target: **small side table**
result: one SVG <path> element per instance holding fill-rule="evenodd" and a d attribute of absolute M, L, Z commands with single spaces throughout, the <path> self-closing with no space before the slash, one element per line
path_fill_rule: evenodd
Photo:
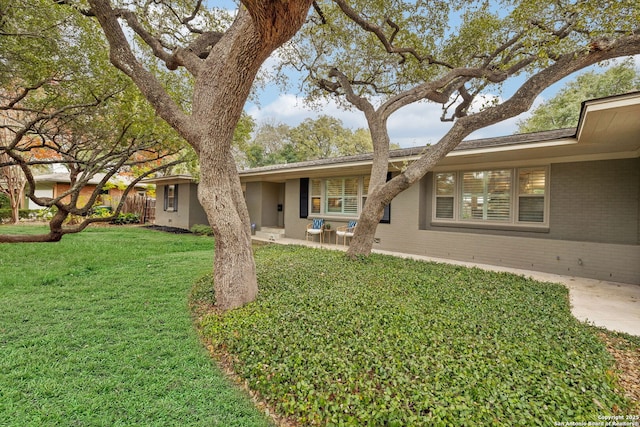
<path fill-rule="evenodd" d="M 332 233 L 335 235 L 335 229 L 326 229 L 325 227 L 324 232 L 324 234 L 323 239 L 325 243 L 331 243 L 331 239 Z M 334 241 L 335 241 L 335 237 L 334 237 Z M 327 239 L 328 236 L 328 241 Z"/>

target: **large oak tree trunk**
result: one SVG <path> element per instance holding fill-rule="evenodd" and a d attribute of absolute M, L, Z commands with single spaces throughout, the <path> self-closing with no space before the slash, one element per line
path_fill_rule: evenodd
<path fill-rule="evenodd" d="M 371 252 L 377 227 L 384 214 L 384 209 L 385 205 L 382 199 L 380 190 L 379 192 L 370 193 L 367 197 L 366 208 L 362 210 L 361 214 L 359 218 L 357 227 L 348 249 L 347 254 L 350 258 L 355 258 L 359 256 L 368 256 Z"/>
<path fill-rule="evenodd" d="M 215 236 L 214 281 L 216 304 L 219 308 L 224 310 L 239 307 L 254 300 L 258 292 L 256 272 L 252 249 L 249 216 L 242 195 L 239 179 L 233 179 L 238 175 L 230 172 L 229 168 L 235 168 L 233 161 L 219 163 L 209 160 L 210 153 L 202 153 L 201 158 L 201 180 L 198 187 L 198 194 L 200 202 L 207 214 Z M 220 137 L 212 134 L 213 141 Z"/>
<path fill-rule="evenodd" d="M 275 3 L 272 10 L 266 9 L 274 15 L 267 19 L 258 12 L 264 10 L 259 8 L 252 17 L 242 11 L 231 29 L 213 48 L 206 63 L 207 67 L 197 76 L 194 97 L 193 118 L 201 125 L 199 139 L 193 144 L 199 155 L 201 177 L 198 192 L 200 202 L 206 212 L 215 237 L 214 284 L 217 307 L 223 310 L 234 309 L 254 300 L 258 292 L 255 262 L 253 258 L 249 216 L 231 149 L 234 131 L 259 68 L 275 48 L 293 36 L 302 23 L 311 2 L 301 1 L 287 4 Z"/>
<path fill-rule="evenodd" d="M 221 310 L 233 309 L 255 299 L 257 292 L 257 281 L 251 247 L 250 226 L 246 205 L 242 193 L 238 174 L 231 155 L 231 145 L 234 131 L 256 75 L 260 67 L 273 51 L 291 38 L 303 24 L 313 0 L 242 0 L 236 19 L 229 29 L 218 37 L 203 40 L 213 46 L 202 62 L 199 53 L 187 48 L 178 49 L 173 55 L 158 52 L 162 49 L 151 33 L 147 33 L 127 11 L 113 11 L 109 0 L 88 0 L 110 43 L 111 62 L 131 78 L 160 115 L 186 139 L 198 153 L 200 164 L 199 200 L 206 212 L 216 239 L 214 274 L 217 305 Z M 183 65 L 195 78 L 194 94 L 191 116 L 179 108 L 154 75 L 144 68 L 133 52 L 117 18 L 117 14 L 125 18 L 155 48 L 154 52 L 165 61 L 169 70 Z"/>
<path fill-rule="evenodd" d="M 384 209 L 391 199 L 387 197 L 384 189 L 388 174 L 388 167 L 390 139 L 388 134 L 386 117 L 373 109 L 371 105 L 363 103 L 360 107 L 365 113 L 372 139 L 374 152 L 373 162 L 371 172 L 367 200 L 358 220 L 358 224 L 347 253 L 348 257 L 368 256 L 371 252 L 377 227 L 384 214 Z"/>

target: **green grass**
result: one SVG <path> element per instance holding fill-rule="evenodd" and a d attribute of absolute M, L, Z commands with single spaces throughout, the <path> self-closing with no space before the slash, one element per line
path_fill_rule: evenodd
<path fill-rule="evenodd" d="M 616 390 L 612 359 L 592 327 L 579 322 L 570 314 L 567 290 L 563 286 L 538 282 L 518 276 L 375 255 L 358 262 L 348 262 L 342 253 L 305 248 L 270 245 L 256 251 L 260 288 L 259 301 L 224 315 L 209 314 L 199 325 L 220 353 L 231 354 L 235 371 L 280 414 L 296 418 L 304 425 L 468 426 L 473 425 L 517 426 L 552 425 L 556 422 L 597 422 L 600 416 L 629 411 L 630 405 Z"/>
<path fill-rule="evenodd" d="M 232 385 L 219 371 L 198 339 L 188 311 L 187 296 L 195 280 L 210 270 L 212 262 L 213 239 L 186 235 L 175 235 L 137 228 L 93 228 L 79 234 L 66 236 L 58 243 L 0 245 L 0 426 L 266 426 L 270 424 L 245 395 Z M 39 227 L 18 227 L 0 226 L 0 232 L 32 233 L 44 230 Z"/>
<path fill-rule="evenodd" d="M 615 391 L 612 361 L 592 327 L 578 322 L 570 315 L 566 288 L 505 274 L 378 256 L 350 263 L 338 252 L 268 245 L 256 250 L 260 289 L 259 301 L 223 316 L 209 315 L 199 324 L 219 350 L 233 355 L 235 370 L 282 415 L 295 417 L 304 425 L 551 425 L 555 422 L 599 421 L 598 416 L 625 412 L 630 404 Z M 194 282 L 201 286 L 192 295 L 211 299 L 207 277 L 212 263 L 212 239 L 204 237 L 175 235 L 135 228 L 94 228 L 77 235 L 65 236 L 61 243 L 0 245 L 0 426 L 266 426 L 270 423 L 253 406 L 250 400 L 223 377 L 197 338 L 188 311 L 187 296 Z M 1 227 L 0 232 L 36 233 L 40 227 Z"/>

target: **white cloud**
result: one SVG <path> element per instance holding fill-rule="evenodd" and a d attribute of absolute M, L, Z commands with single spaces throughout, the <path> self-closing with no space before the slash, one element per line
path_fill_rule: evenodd
<path fill-rule="evenodd" d="M 305 104 L 304 99 L 293 94 L 281 94 L 271 102 L 262 106 L 250 105 L 246 111 L 259 123 L 269 121 L 284 123 L 291 126 L 297 126 L 299 123 L 308 118 L 316 118 L 322 115 L 328 115 L 340 119 L 345 127 L 354 128 L 366 128 L 367 124 L 363 114 L 358 111 L 345 111 L 339 108 L 335 102 L 331 101 L 326 104 L 321 108 L 316 110 Z"/>
<path fill-rule="evenodd" d="M 249 105 L 247 111 L 258 123 L 272 121 L 278 123 L 284 123 L 291 126 L 296 126 L 306 118 L 316 118 L 322 115 L 328 115 L 340 119 L 344 126 L 352 129 L 363 128 L 368 128 L 364 114 L 358 110 L 346 111 L 338 106 L 334 101 L 330 101 L 319 109 L 314 109 L 306 105 L 301 97 L 291 94 L 281 94 L 271 102 L 260 107 L 253 105 Z M 441 109 L 439 105 L 428 103 L 414 103 L 398 111 L 390 117 L 388 124 L 389 133 L 392 142 L 397 143 L 403 147 L 418 146 L 436 142 L 450 128 L 450 123 L 444 123 L 440 121 Z"/>
<path fill-rule="evenodd" d="M 389 134 L 392 142 L 398 144 L 402 147 L 423 146 L 427 144 L 434 144 L 446 133 L 451 126 L 451 122 L 442 122 L 440 119 L 442 112 L 441 106 L 437 104 L 424 102 L 409 105 L 395 112 L 389 119 L 388 124 Z"/>

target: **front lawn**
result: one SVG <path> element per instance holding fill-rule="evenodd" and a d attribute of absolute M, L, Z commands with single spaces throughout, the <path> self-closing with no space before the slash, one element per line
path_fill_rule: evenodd
<path fill-rule="evenodd" d="M 630 404 L 617 390 L 613 361 L 593 328 L 579 322 L 570 314 L 567 291 L 563 286 L 538 282 L 518 276 L 376 255 L 358 262 L 348 262 L 342 253 L 292 246 L 268 245 L 256 251 L 260 288 L 259 301 L 224 315 L 210 313 L 200 318 L 200 328 L 217 353 L 276 411 L 305 425 L 379 425 L 398 426 L 469 425 L 526 426 L 603 421 L 601 417 L 630 412 Z"/>
<path fill-rule="evenodd" d="M 198 339 L 188 311 L 187 296 L 194 281 L 212 268 L 213 240 L 189 235 L 176 235 L 137 228 L 120 228 L 92 228 L 79 234 L 66 236 L 58 243 L 0 245 L 0 427 L 47 426 L 266 426 L 270 424 L 243 393 L 231 385 L 211 360 Z M 39 226 L 0 227 L 0 233 L 18 232 L 29 233 L 45 231 Z"/>

